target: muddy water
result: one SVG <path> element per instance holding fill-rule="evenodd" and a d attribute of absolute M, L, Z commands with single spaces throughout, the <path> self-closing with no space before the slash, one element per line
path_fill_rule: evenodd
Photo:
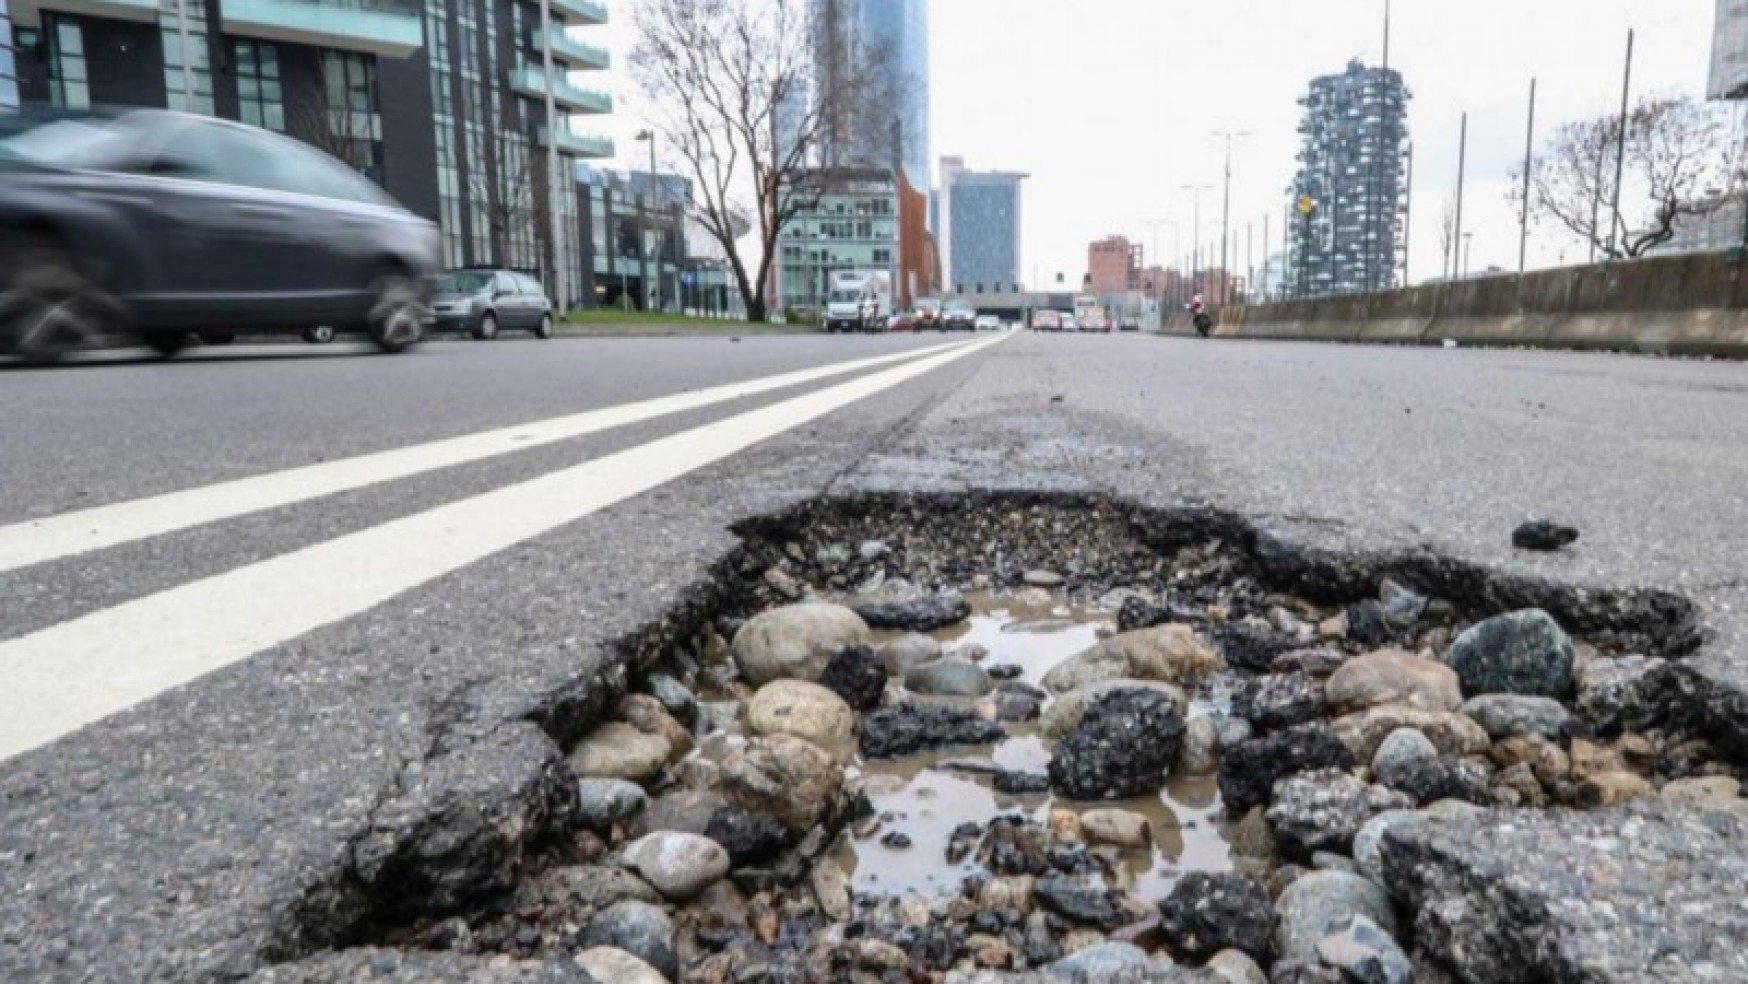
<path fill-rule="evenodd" d="M 1009 770 L 1044 772 L 1050 757 L 1049 745 L 1029 725 L 1009 726 L 1012 737 L 991 749 L 963 749 L 862 765 L 868 797 L 886 821 L 872 837 L 851 840 L 841 855 L 858 894 L 872 897 L 951 894 L 976 865 L 971 859 L 955 867 L 944 859 L 951 831 L 966 821 L 984 824 L 998 815 L 1024 815 L 1044 823 L 1054 809 L 1085 810 L 1114 807 L 1138 813 L 1149 819 L 1155 841 L 1149 850 L 1127 850 L 1113 887 L 1134 888 L 1145 898 L 1161 898 L 1181 874 L 1190 870 L 1224 871 L 1230 867 L 1220 804 L 1213 777 L 1173 777 L 1165 790 L 1155 796 L 1110 803 L 1081 804 L 1059 801 L 1047 794 L 1014 797 L 994 792 L 987 777 L 938 769 L 940 762 L 983 758 Z M 984 667 L 1013 663 L 1023 670 L 1021 679 L 1036 686 L 1053 666 L 1097 642 L 1099 629 L 1114 626 L 1114 613 L 1094 608 L 1067 606 L 1057 597 L 1044 604 L 1029 604 L 1017 596 L 972 595 L 973 618 L 935 635 L 949 648 L 975 643 L 989 650 Z M 880 840 L 894 831 L 910 838 L 909 847 L 889 847 Z M 1199 702 L 1191 706 L 1190 716 L 1208 713 L 1212 707 Z"/>

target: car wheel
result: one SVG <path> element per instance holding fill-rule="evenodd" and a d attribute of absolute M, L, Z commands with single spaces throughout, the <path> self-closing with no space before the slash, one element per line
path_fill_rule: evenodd
<path fill-rule="evenodd" d="M 303 329 L 302 338 L 309 344 L 327 344 L 334 340 L 336 333 L 334 327 L 325 325 Z"/>
<path fill-rule="evenodd" d="M 369 313 L 369 330 L 372 341 L 384 352 L 393 354 L 402 352 L 422 340 L 423 330 L 418 292 L 412 280 L 401 273 L 390 273 L 378 279 L 373 294 L 375 298 Z"/>
<path fill-rule="evenodd" d="M 198 338 L 202 344 L 212 346 L 221 346 L 233 344 L 238 336 L 235 332 L 218 331 L 197 332 Z"/>
<path fill-rule="evenodd" d="M 86 339 L 100 333 L 106 312 L 114 303 L 85 277 L 71 253 L 52 238 L 33 237 L 13 244 L 0 239 L 0 351 L 8 351 L 38 365 L 54 362 L 80 347 Z"/>
<path fill-rule="evenodd" d="M 166 358 L 172 357 L 184 349 L 188 344 L 190 337 L 186 332 L 167 331 L 169 332 L 150 332 L 143 335 L 141 341 L 160 356 Z"/>
<path fill-rule="evenodd" d="M 497 320 L 495 314 L 491 312 L 486 312 L 481 317 L 478 323 L 471 333 L 474 340 L 488 341 L 496 338 L 498 330 Z"/>
<path fill-rule="evenodd" d="M 536 337 L 543 340 L 552 338 L 554 334 L 554 324 L 550 313 L 543 315 L 535 331 Z"/>

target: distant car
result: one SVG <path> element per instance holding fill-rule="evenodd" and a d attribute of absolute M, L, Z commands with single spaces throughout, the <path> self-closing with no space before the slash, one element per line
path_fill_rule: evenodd
<path fill-rule="evenodd" d="M 0 130 L 0 350 L 33 361 L 52 361 L 97 336 L 130 335 L 167 357 L 183 349 L 194 335 L 220 344 L 237 333 L 298 335 L 318 326 L 365 332 L 385 351 L 398 352 L 422 340 L 430 314 L 425 301 L 440 259 L 437 227 L 405 210 L 359 173 L 309 145 L 240 123 L 161 110 L 133 110 L 112 116 L 82 115 L 20 121 Z"/>
<path fill-rule="evenodd" d="M 1033 331 L 1060 331 L 1062 326 L 1060 314 L 1053 310 L 1044 309 L 1032 311 L 1030 322 Z"/>
<path fill-rule="evenodd" d="M 545 290 L 535 278 L 517 271 L 486 268 L 467 268 L 448 271 L 438 280 L 433 303 L 436 331 L 467 332 L 476 340 L 491 340 L 504 330 L 527 330 L 543 340 L 553 336 L 552 306 Z"/>
<path fill-rule="evenodd" d="M 936 298 L 924 298 L 916 301 L 917 330 L 946 330 L 943 321 L 943 302 Z"/>
<path fill-rule="evenodd" d="M 918 331 L 918 317 L 915 312 L 905 311 L 896 313 L 891 318 L 888 326 L 890 330 L 895 332 L 904 331 Z"/>
<path fill-rule="evenodd" d="M 974 308 L 969 302 L 961 300 L 948 301 L 943 309 L 942 320 L 944 330 L 957 331 L 955 330 L 970 331 L 974 330 L 977 316 Z"/>
<path fill-rule="evenodd" d="M 974 321 L 974 331 L 999 331 L 1002 327 L 1002 321 L 998 316 L 987 314 L 978 314 Z"/>
<path fill-rule="evenodd" d="M 1119 325 L 1119 330 L 1123 332 L 1135 332 L 1139 331 L 1140 326 L 1138 317 L 1133 316 L 1125 316 L 1121 321 Z"/>

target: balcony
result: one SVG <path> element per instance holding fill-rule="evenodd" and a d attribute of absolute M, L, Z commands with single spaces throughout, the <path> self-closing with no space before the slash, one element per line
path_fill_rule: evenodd
<path fill-rule="evenodd" d="M 46 0 L 46 8 L 52 11 L 86 16 L 142 23 L 157 23 L 160 8 L 157 0 Z M 39 28 L 45 0 L 11 0 L 9 17 L 15 26 L 23 28 Z"/>
<path fill-rule="evenodd" d="M 615 147 L 613 141 L 603 137 L 580 135 L 561 125 L 558 131 L 558 150 L 562 155 L 584 159 L 609 159 L 615 157 Z M 538 136 L 539 144 L 544 147 L 549 143 L 551 130 L 546 127 L 541 127 Z"/>
<path fill-rule="evenodd" d="M 556 73 L 552 86 L 552 96 L 558 106 L 573 112 L 598 115 L 612 113 L 613 101 L 610 94 L 573 86 L 562 78 L 562 74 Z M 538 67 L 524 66 L 511 73 L 511 88 L 518 93 L 535 99 L 544 100 L 547 92 L 545 75 Z"/>
<path fill-rule="evenodd" d="M 597 0 L 551 0 L 551 8 L 570 18 L 569 26 L 597 26 L 606 24 L 610 18 L 605 5 Z"/>
<path fill-rule="evenodd" d="M 380 57 L 405 58 L 423 47 L 421 18 L 417 7 L 403 6 L 377 0 L 219 0 L 222 28 L 226 34 L 379 55 Z"/>
<path fill-rule="evenodd" d="M 561 63 L 571 70 L 602 71 L 611 68 L 611 54 L 606 48 L 586 43 L 571 37 L 561 28 L 554 27 L 550 32 L 552 53 L 555 61 Z"/>

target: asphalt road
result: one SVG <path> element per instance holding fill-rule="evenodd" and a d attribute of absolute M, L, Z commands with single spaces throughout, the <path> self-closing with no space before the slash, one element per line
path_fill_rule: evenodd
<path fill-rule="evenodd" d="M 363 839 L 469 794 L 490 799 L 518 774 L 529 718 L 614 668 L 609 643 L 650 620 L 732 542 L 728 524 L 826 491 L 1090 488 L 1157 505 L 1215 504 L 1310 544 L 1373 550 L 1425 545 L 1456 557 L 1588 587 L 1666 587 L 1698 600 L 1715 635 L 1702 659 L 1720 684 L 1748 691 L 1742 557 L 1748 549 L 1748 379 L 1740 365 L 1565 353 L 1482 352 L 1021 334 L 972 352 L 920 353 L 951 339 L 879 337 L 615 340 L 438 344 L 401 359 L 295 348 L 215 350 L 166 364 L 113 358 L 48 371 L 0 369 L 0 681 L 0 847 L 0 980 L 236 980 L 284 951 L 309 948 L 290 913 L 319 899 Z M 1511 551 L 1510 529 L 1528 516 L 1556 517 L 1583 530 L 1578 548 L 1550 557 Z M 501 429 L 504 446 L 447 445 L 392 473 L 350 461 Z M 784 373 L 909 353 L 914 356 L 790 383 Z M 696 399 L 633 413 L 620 409 L 684 393 Z"/>

